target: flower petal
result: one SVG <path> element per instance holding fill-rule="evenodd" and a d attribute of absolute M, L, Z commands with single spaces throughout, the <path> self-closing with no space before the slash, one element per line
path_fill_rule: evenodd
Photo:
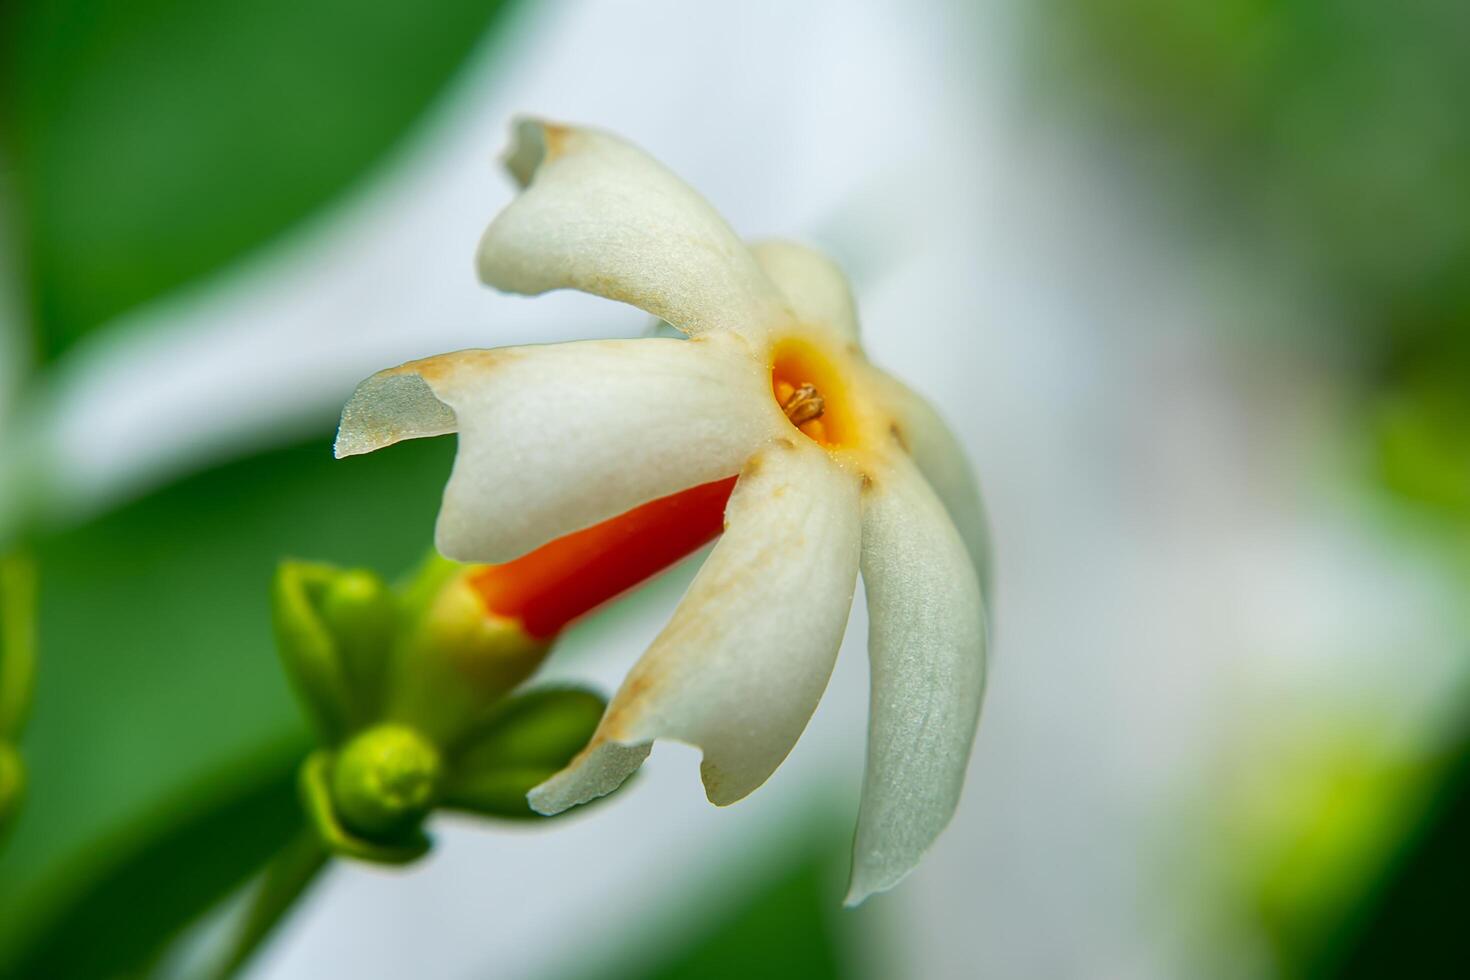
<path fill-rule="evenodd" d="M 693 335 L 716 329 L 758 328 L 790 319 L 780 296 L 747 249 L 721 217 L 700 195 L 646 153 L 609 133 L 521 119 L 506 166 L 525 189 L 489 226 L 480 243 L 477 261 L 482 281 L 508 292 L 532 294 L 568 287 L 633 304 Z"/>
<path fill-rule="evenodd" d="M 786 424 L 771 395 L 768 375 L 738 336 L 724 335 L 691 340 L 653 339 L 598 341 L 459 352 L 403 365 L 364 381 L 344 410 L 336 448 L 339 456 L 369 451 L 398 440 L 458 429 L 460 443 L 438 520 L 436 543 L 445 556 L 463 561 L 504 562 L 559 536 L 609 518 L 654 498 L 737 473 L 750 455 Z"/>
<path fill-rule="evenodd" d="M 989 603 L 992 597 L 992 557 L 988 523 L 978 482 L 962 445 L 938 413 L 926 399 L 887 373 L 870 367 L 883 408 L 891 416 L 898 438 L 944 505 L 963 540 L 978 574 L 983 594 Z"/>
<path fill-rule="evenodd" d="M 858 478 L 807 441 L 780 440 L 754 458 L 742 474 L 727 508 L 727 529 L 669 623 L 627 677 L 587 749 L 568 768 L 530 793 L 532 808 L 549 815 L 613 791 L 641 764 L 655 738 L 677 739 L 703 749 L 702 775 L 709 800 L 719 806 L 735 802 L 762 784 L 787 755 L 809 719 L 827 683 L 846 624 L 856 580 L 860 534 Z"/>
<path fill-rule="evenodd" d="M 867 761 L 847 904 L 857 904 L 870 894 L 890 888 L 909 872 L 950 820 L 958 801 L 978 719 L 985 683 L 986 620 L 975 572 L 954 526 L 927 482 L 906 459 L 874 475 L 864 495 L 862 570 L 870 618 L 871 695 Z"/>
<path fill-rule="evenodd" d="M 751 250 L 765 273 L 782 293 L 791 309 L 802 323 L 826 325 L 846 339 L 856 341 L 859 335 L 856 307 L 848 279 L 839 266 L 825 254 L 807 246 L 784 240 L 769 240 L 752 244 Z"/>

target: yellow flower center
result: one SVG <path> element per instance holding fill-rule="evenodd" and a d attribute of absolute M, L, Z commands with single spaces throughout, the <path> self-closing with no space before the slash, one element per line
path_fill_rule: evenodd
<path fill-rule="evenodd" d="M 848 385 L 842 374 L 824 352 L 808 340 L 793 337 L 780 340 L 773 349 L 771 363 L 771 384 L 774 398 L 788 418 L 802 433 L 828 449 L 839 448 L 852 443 L 857 435 Z"/>

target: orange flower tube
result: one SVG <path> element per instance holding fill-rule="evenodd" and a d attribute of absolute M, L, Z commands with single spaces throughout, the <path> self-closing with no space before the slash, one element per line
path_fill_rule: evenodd
<path fill-rule="evenodd" d="M 595 525 L 557 539 L 511 562 L 486 567 L 471 576 L 470 583 L 491 613 L 519 621 L 529 635 L 541 640 L 554 636 L 570 622 L 637 585 L 708 543 L 722 532 L 725 506 L 737 478 L 732 477 L 700 485 L 650 502 Z"/>

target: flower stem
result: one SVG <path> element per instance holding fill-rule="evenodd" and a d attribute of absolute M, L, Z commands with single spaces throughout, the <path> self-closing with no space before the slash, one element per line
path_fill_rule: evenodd
<path fill-rule="evenodd" d="M 211 976 L 216 980 L 228 980 L 238 973 L 295 905 L 326 864 L 328 856 L 315 832 L 309 827 L 302 829 L 282 850 L 268 866 L 256 888 L 245 915 L 225 957 Z"/>

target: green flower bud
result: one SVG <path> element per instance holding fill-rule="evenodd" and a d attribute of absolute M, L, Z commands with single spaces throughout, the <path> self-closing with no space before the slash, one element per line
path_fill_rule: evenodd
<path fill-rule="evenodd" d="M 387 724 L 374 727 L 354 737 L 336 757 L 331 778 L 332 797 L 343 825 L 359 835 L 370 838 L 392 838 L 417 826 L 429 812 L 436 798 L 442 769 L 438 750 L 414 729 L 401 725 Z"/>
<path fill-rule="evenodd" d="M 334 854 L 380 864 L 397 865 L 407 864 L 423 856 L 430 848 L 430 842 L 420 826 L 413 826 L 396 836 L 385 839 L 375 839 L 362 836 L 344 824 L 336 807 L 331 783 L 335 767 L 334 754 L 328 750 L 319 750 L 306 759 L 300 772 L 300 788 L 304 809 L 322 844 Z"/>

